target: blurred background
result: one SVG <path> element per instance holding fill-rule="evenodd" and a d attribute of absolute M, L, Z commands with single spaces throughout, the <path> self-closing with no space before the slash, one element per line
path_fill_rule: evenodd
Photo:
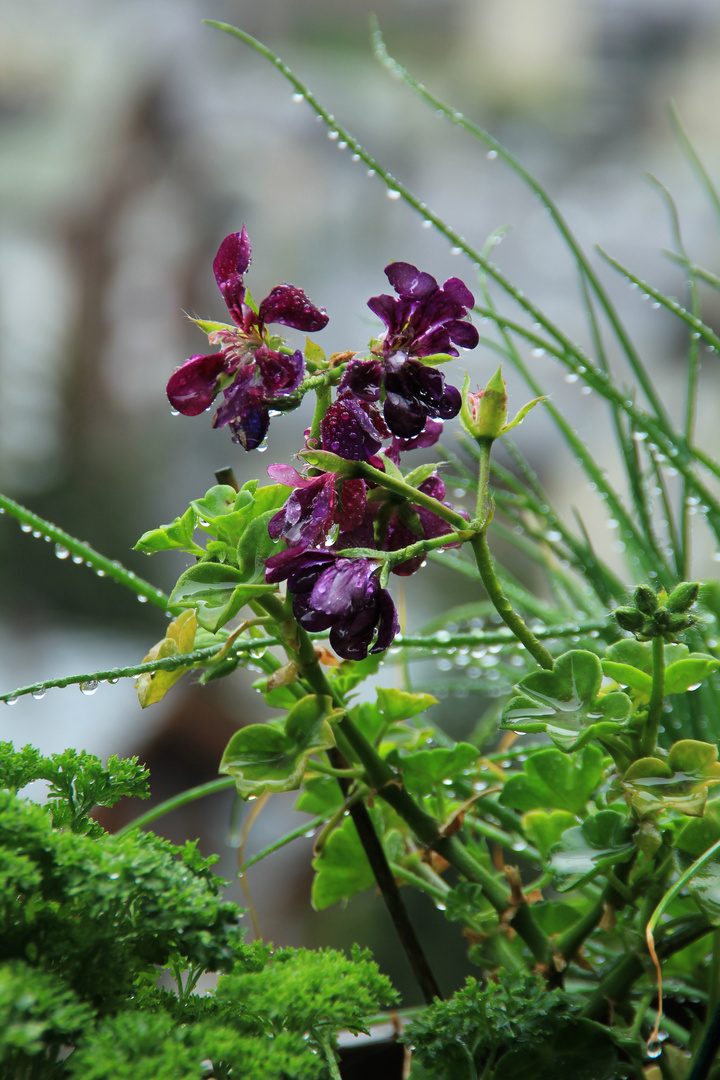
<path fill-rule="evenodd" d="M 428 110 L 372 58 L 368 14 L 376 12 L 390 53 L 436 93 L 495 134 L 549 190 L 587 250 L 596 243 L 662 290 L 683 297 L 682 273 L 661 254 L 672 241 L 665 208 L 644 174 L 651 172 L 671 190 L 679 206 L 685 243 L 695 261 L 717 273 L 720 263 L 713 214 L 675 143 L 665 109 L 671 98 L 712 176 L 720 175 L 720 10 L 714 0 L 213 0 L 0 0 L 0 490 L 168 590 L 185 564 L 171 555 L 141 556 L 130 551 L 140 533 L 179 514 L 214 482 L 214 470 L 231 464 L 242 482 L 299 449 L 303 417 L 273 421 L 266 457 L 246 453 L 201 418 L 172 417 L 164 390 L 168 376 L 188 355 L 206 351 L 204 338 L 182 313 L 223 320 L 227 316 L 210 267 L 220 239 L 245 223 L 254 249 L 248 284 L 258 300 L 280 281 L 293 282 L 328 311 L 331 323 L 318 339 L 326 351 L 361 348 L 379 328 L 365 301 L 387 287 L 382 268 L 395 258 L 413 262 L 442 280 L 456 274 L 476 288 L 475 270 L 340 148 L 272 66 L 235 40 L 201 23 L 206 17 L 234 23 L 269 44 L 371 153 L 478 248 L 498 226 L 513 226 L 494 256 L 504 272 L 579 341 L 587 336 L 574 268 L 538 203 L 500 161 Z M 26 535 L 7 517 L 0 519 L 0 685 L 3 691 L 45 677 L 138 662 L 165 631 L 164 615 Z M 72 744 L 102 755 L 138 753 L 153 766 L 153 799 L 212 778 L 231 731 L 268 715 L 246 672 L 204 690 L 183 679 L 162 704 L 142 713 L 130 680 L 83 697 L 74 687 L 0 708 L 0 737 L 54 752 Z M 309 909 L 311 840 L 303 840 L 251 871 L 249 879 L 264 936 L 284 945 L 357 940 L 378 949 L 387 930 L 378 899 L 368 894 L 319 917 Z M 597 260 L 598 267 L 671 411 L 680 408 L 685 343 L 672 322 Z M 609 552 L 614 544 L 577 469 L 540 409 L 518 438 L 560 507 L 578 506 Z M 548 358 L 532 358 L 537 375 L 611 469 L 614 454 L 605 444 L 605 406 L 567 382 Z M 219 872 L 233 877 L 236 854 L 225 843 L 232 800 L 228 795 L 159 824 L 176 841 L 200 835 L 204 851 L 223 850 Z M 417 629 L 451 602 L 466 600 L 464 587 L 430 567 L 408 586 L 408 628 Z M 297 825 L 292 798 L 277 797 L 258 816 L 248 854 Z M 707 358 L 698 440 L 717 453 L 718 358 Z M 456 735 L 474 728 L 478 699 L 455 696 L 438 705 L 435 720 Z M 447 990 L 461 982 L 464 944 L 437 940 L 433 957 Z M 451 371 L 482 385 L 495 365 L 481 349 L 460 359 Z M 412 1000 L 416 995 L 403 963 L 390 948 L 383 963 Z M 699 536 L 694 574 L 711 574 L 713 549 Z M 416 902 L 425 937 L 436 940 L 435 912 Z M 530 395 L 510 376 L 511 411 Z M 720 323 L 720 311 L 705 306 L 705 321 Z"/>

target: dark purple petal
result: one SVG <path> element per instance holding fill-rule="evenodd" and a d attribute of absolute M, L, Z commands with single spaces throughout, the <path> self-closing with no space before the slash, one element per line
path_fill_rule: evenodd
<path fill-rule="evenodd" d="M 337 622 L 330 630 L 329 640 L 332 647 L 342 658 L 350 660 L 364 660 L 367 656 L 370 644 L 374 635 L 378 616 L 378 606 L 376 601 L 361 608 L 350 616 Z"/>
<path fill-rule="evenodd" d="M 350 478 L 343 481 L 340 490 L 340 506 L 334 517 L 343 533 L 353 531 L 360 527 L 363 521 L 367 504 L 366 495 L 366 483 L 361 479 Z"/>
<path fill-rule="evenodd" d="M 422 432 L 414 438 L 400 438 L 394 437 L 391 447 L 385 452 L 396 464 L 400 461 L 400 453 L 408 452 L 420 448 L 427 448 L 436 444 L 443 430 L 443 421 L 428 419 Z"/>
<path fill-rule="evenodd" d="M 292 488 L 306 486 L 313 481 L 304 477 L 293 467 L 283 463 L 279 463 L 268 466 L 267 471 L 268 475 L 278 483 Z"/>
<path fill-rule="evenodd" d="M 457 304 L 466 308 L 471 308 L 474 304 L 474 297 L 462 280 L 456 277 L 452 277 L 445 282 L 442 288 L 442 292 L 452 301 Z"/>
<path fill-rule="evenodd" d="M 222 427 L 239 417 L 244 407 L 246 398 L 256 378 L 255 365 L 251 363 L 240 368 L 232 384 L 223 390 L 224 399 L 218 408 L 213 419 L 213 427 Z"/>
<path fill-rule="evenodd" d="M 389 335 L 398 333 L 402 327 L 403 323 L 401 316 L 401 312 L 403 311 L 402 302 L 387 294 L 381 294 L 372 298 L 367 302 L 367 306 L 382 320 L 388 329 Z"/>
<path fill-rule="evenodd" d="M 403 439 L 407 440 L 417 437 L 423 430 L 427 416 L 427 410 L 418 402 L 409 400 L 399 395 L 388 393 L 384 404 L 383 413 L 388 427 L 393 434 Z"/>
<path fill-rule="evenodd" d="M 268 532 L 272 539 L 282 538 L 291 546 L 309 547 L 321 542 L 328 535 L 333 523 L 333 513 L 335 498 L 335 477 L 331 474 L 323 474 L 307 484 L 295 489 L 291 494 L 282 510 L 271 519 L 268 525 Z"/>
<path fill-rule="evenodd" d="M 424 300 L 435 292 L 438 288 L 437 282 L 430 274 L 420 271 L 411 264 L 403 262 L 395 262 L 385 267 L 385 273 L 390 283 L 394 289 L 401 297 L 416 300 Z"/>
<path fill-rule="evenodd" d="M 329 320 L 325 311 L 314 306 L 302 290 L 292 285 L 282 284 L 273 289 L 260 305 L 258 313 L 259 321 L 262 326 L 268 323 L 279 323 L 308 333 L 318 331 L 324 328 Z"/>
<path fill-rule="evenodd" d="M 380 449 L 383 439 L 389 434 L 378 410 L 348 395 L 337 399 L 329 408 L 321 424 L 322 445 L 324 449 L 350 460 L 366 460 Z"/>
<path fill-rule="evenodd" d="M 366 559 L 340 558 L 319 576 L 308 601 L 314 609 L 339 617 L 348 613 L 374 595 L 378 587 L 376 574 L 377 566 Z"/>
<path fill-rule="evenodd" d="M 240 414 L 235 420 L 231 420 L 229 424 L 232 434 L 232 440 L 243 447 L 247 451 L 255 449 L 263 443 L 269 428 L 269 413 L 264 401 L 262 393 L 255 389 L 250 389 Z"/>
<path fill-rule="evenodd" d="M 304 372 L 304 355 L 298 350 L 289 355 L 269 350 L 266 345 L 262 345 L 255 351 L 255 360 L 259 370 L 264 392 L 269 397 L 279 396 L 291 393 L 300 385 Z"/>
<path fill-rule="evenodd" d="M 364 361 L 354 360 L 349 363 L 339 387 L 340 391 L 347 390 L 360 399 L 367 402 L 376 402 L 379 398 L 383 374 L 382 365 L 379 360 L 372 360 Z"/>
<path fill-rule="evenodd" d="M 241 232 L 228 235 L 221 244 L 213 262 L 213 268 L 216 280 L 230 313 L 238 325 L 243 325 L 243 312 L 242 308 L 245 292 L 243 276 L 250 264 L 251 248 L 244 224 Z"/>
<path fill-rule="evenodd" d="M 218 380 L 226 369 L 225 356 L 223 352 L 213 354 L 192 357 L 172 374 L 167 385 L 167 396 L 174 409 L 187 416 L 199 415 L 211 404 L 218 391 Z"/>
<path fill-rule="evenodd" d="M 457 415 L 461 407 L 462 399 L 460 391 L 452 385 L 448 385 L 445 389 L 443 396 L 438 406 L 438 414 L 443 420 L 452 418 Z"/>
<path fill-rule="evenodd" d="M 387 650 L 400 630 L 399 620 L 391 596 L 387 590 L 381 589 L 378 596 L 378 633 L 376 641 L 370 651 L 374 653 Z"/>
<path fill-rule="evenodd" d="M 266 583 L 276 583 L 287 579 L 292 592 L 298 593 L 310 591 L 321 571 L 334 562 L 336 557 L 328 552 L 305 550 L 295 546 L 266 559 Z"/>
<path fill-rule="evenodd" d="M 466 349 L 471 349 L 476 347 L 479 341 L 479 334 L 477 328 L 471 323 L 459 320 L 457 320 L 449 324 L 448 329 L 451 340 L 457 345 Z"/>

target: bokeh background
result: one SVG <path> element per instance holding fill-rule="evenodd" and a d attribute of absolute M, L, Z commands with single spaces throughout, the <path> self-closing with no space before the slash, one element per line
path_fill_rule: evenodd
<path fill-rule="evenodd" d="M 596 243 L 662 289 L 682 297 L 682 275 L 661 253 L 671 243 L 666 211 L 645 173 L 656 175 L 678 200 L 686 245 L 697 262 L 718 273 L 717 233 L 711 210 L 678 149 L 665 110 L 671 98 L 712 175 L 720 175 L 720 10 L 713 0 L 66 0 L 1 0 L 0 55 L 0 489 L 167 589 L 184 564 L 168 554 L 149 560 L 130 551 L 140 533 L 177 515 L 212 483 L 214 470 L 230 463 L 242 482 L 300 448 L 298 416 L 273 423 L 266 456 L 247 455 L 204 418 L 172 417 L 163 390 L 173 367 L 204 348 L 204 338 L 182 314 L 226 318 L 210 265 L 221 238 L 245 222 L 255 251 L 248 284 L 259 299 L 281 280 L 300 285 L 332 318 L 319 340 L 327 352 L 362 347 L 378 327 L 365 302 L 386 287 L 382 268 L 395 258 L 414 262 L 440 279 L 459 274 L 474 288 L 475 270 L 337 145 L 274 69 L 240 43 L 201 23 L 207 17 L 239 25 L 278 52 L 336 117 L 386 166 L 476 246 L 501 225 L 513 226 L 495 255 L 504 272 L 579 341 L 586 335 L 574 269 L 538 203 L 504 165 L 424 106 L 372 59 L 367 17 L 376 12 L 390 52 L 441 97 L 493 132 L 551 192 L 586 248 Z M 165 617 L 25 534 L 7 517 L 0 519 L 0 684 L 4 690 L 50 676 L 138 661 L 164 632 Z M 55 752 L 71 744 L 100 754 L 137 752 L 152 765 L 154 799 L 215 776 L 218 759 L 232 730 L 267 715 L 245 672 L 202 691 L 185 678 L 161 705 L 142 713 L 129 680 L 83 697 L 75 687 L 0 709 L 0 736 Z M 309 909 L 311 841 L 306 839 L 252 871 L 249 880 L 264 936 L 284 945 L 359 940 L 374 947 L 412 1001 L 415 994 L 401 958 L 386 941 L 384 913 L 371 893 L 321 917 Z M 679 409 L 685 344 L 676 326 L 597 262 L 671 410 Z M 560 506 L 577 505 L 612 558 L 614 542 L 577 470 L 539 410 L 520 432 L 523 447 Z M 612 470 L 604 407 L 540 357 L 532 359 L 538 376 Z M 176 840 L 199 835 L 204 851 L 222 850 L 220 871 L 232 878 L 237 853 L 225 844 L 232 801 L 229 794 L 166 820 L 160 827 Z M 466 594 L 431 569 L 408 584 L 408 626 L 415 628 Z M 440 938 L 439 917 L 419 900 L 414 904 L 447 990 L 462 979 L 464 944 Z M 254 824 L 249 853 L 297 824 L 290 797 L 273 799 Z M 717 451 L 718 357 L 707 357 L 699 439 Z M 477 698 L 449 697 L 438 706 L 437 721 L 457 734 L 477 721 Z M 479 384 L 494 370 L 493 356 L 479 350 L 459 361 Z M 695 574 L 711 573 L 713 550 L 698 537 Z M 720 311 L 708 306 L 706 320 L 719 323 Z M 510 394 L 528 396 L 510 376 Z"/>

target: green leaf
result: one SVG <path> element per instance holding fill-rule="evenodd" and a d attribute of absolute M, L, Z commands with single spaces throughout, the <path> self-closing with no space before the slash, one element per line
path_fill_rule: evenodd
<path fill-rule="evenodd" d="M 413 487 L 417 488 L 440 468 L 440 463 L 427 463 L 417 467 L 409 472 L 404 476 L 404 482 Z"/>
<path fill-rule="evenodd" d="M 609 661 L 630 665 L 651 676 L 653 671 L 652 648 L 651 643 L 642 643 L 633 638 L 627 638 L 613 644 L 606 650 L 606 656 Z M 667 666 L 688 656 L 690 651 L 686 645 L 679 643 L 665 644 L 665 662 Z"/>
<path fill-rule="evenodd" d="M 552 846 L 559 843 L 563 833 L 577 824 L 576 816 L 565 810 L 558 810 L 548 811 L 536 809 L 524 814 L 522 820 L 523 829 L 528 839 L 537 849 L 545 860 Z"/>
<path fill-rule="evenodd" d="M 295 809 L 316 817 L 324 814 L 329 818 L 343 803 L 343 796 L 339 785 L 335 779 L 327 776 L 317 776 L 304 781 L 302 790 L 295 805 Z"/>
<path fill-rule="evenodd" d="M 627 686 L 649 700 L 652 689 L 652 675 L 628 664 L 618 663 L 604 658 L 601 662 L 603 672 L 607 677 L 612 679 L 620 685 Z"/>
<path fill-rule="evenodd" d="M 616 1076 L 617 1062 L 617 1052 L 611 1038 L 601 1026 L 586 1020 L 580 1019 L 568 1025 L 564 1025 L 546 1040 L 532 1047 L 532 1066 L 529 1070 L 528 1051 L 524 1047 L 512 1050 L 500 1060 L 493 1074 L 496 1080 L 528 1080 L 529 1076 L 534 1080 L 555 1080 L 559 1077 L 565 1077 L 569 1080 L 612 1080 Z"/>
<path fill-rule="evenodd" d="M 720 764 L 718 760 L 718 749 L 716 745 L 694 740 L 681 740 L 671 747 L 666 761 L 651 757 L 635 760 L 622 778 L 622 786 L 628 794 L 633 808 L 641 818 L 670 809 L 692 816 L 702 816 L 707 798 L 708 786 L 720 783 Z"/>
<path fill-rule="evenodd" d="M 209 335 L 214 332 L 229 330 L 236 332 L 237 328 L 233 326 L 219 322 L 198 319 L 190 317 L 190 321 L 193 321 L 205 334 Z"/>
<path fill-rule="evenodd" d="M 598 874 L 611 869 L 617 864 L 628 860 L 636 849 L 632 836 L 633 831 L 625 815 L 613 810 L 603 810 L 589 817 L 581 825 L 566 829 L 560 841 L 549 850 L 549 864 L 554 880 L 554 887 L 560 891 L 566 891 L 589 882 Z"/>
<path fill-rule="evenodd" d="M 237 549 L 238 566 L 247 579 L 260 577 L 264 578 L 265 566 L 265 560 L 274 552 L 279 550 L 278 543 L 272 540 L 268 532 L 268 523 L 277 511 L 273 508 L 252 519 L 246 526 L 238 542 Z"/>
<path fill-rule="evenodd" d="M 433 705 L 437 704 L 437 699 L 428 693 L 410 693 L 393 688 L 377 687 L 377 701 L 379 710 L 388 724 L 411 718 L 424 712 Z"/>
<path fill-rule="evenodd" d="M 346 817 L 342 825 L 331 833 L 318 856 L 313 861 L 313 867 L 316 872 L 312 887 L 312 906 L 319 911 L 340 900 L 347 900 L 375 883 L 375 878 L 364 851 L 352 818 Z"/>
<path fill-rule="evenodd" d="M 720 801 L 712 800 L 706 806 L 703 816 L 699 818 L 690 818 L 678 834 L 675 841 L 675 848 L 692 856 L 690 863 L 700 856 L 720 839 Z"/>
<path fill-rule="evenodd" d="M 321 367 L 325 366 L 326 356 L 322 348 L 308 337 L 306 337 L 306 343 L 304 353 L 306 360 L 309 364 L 317 367 Z"/>
<path fill-rule="evenodd" d="M 432 792 L 435 787 L 446 779 L 459 777 L 477 761 L 479 752 L 475 746 L 461 742 L 450 748 L 439 748 L 411 753 L 405 753 L 398 749 L 394 749 L 386 756 L 386 760 L 392 765 L 401 769 L 405 783 L 412 791 L 424 794 Z"/>
<path fill-rule="evenodd" d="M 688 891 L 712 925 L 716 927 L 720 926 L 720 852 L 715 855 L 691 877 L 686 886 Z M 682 851 L 676 851 L 675 859 L 679 873 L 684 873 L 690 867 L 697 857 Z"/>
<path fill-rule="evenodd" d="M 720 667 L 720 661 L 709 655 L 698 653 L 692 653 L 685 659 L 681 659 L 667 666 L 665 673 L 665 694 L 683 693 L 699 684 Z"/>
<path fill-rule="evenodd" d="M 300 787 L 310 755 L 334 747 L 335 741 L 331 726 L 327 720 L 330 699 L 311 694 L 301 699 L 287 715 L 281 727 L 273 724 L 254 724 L 241 729 L 233 735 L 223 755 L 218 772 L 234 777 L 239 794 L 244 798 L 258 795 L 264 791 L 277 792 L 296 790 Z"/>
<path fill-rule="evenodd" d="M 374 654 L 370 653 L 367 658 L 361 661 L 344 661 L 337 667 L 330 670 L 328 676 L 333 686 L 341 696 L 346 699 L 353 689 L 370 676 L 376 674 L 382 662 L 382 654 L 378 653 Z"/>
<path fill-rule="evenodd" d="M 191 505 L 182 517 L 176 518 L 172 523 L 144 533 L 135 545 L 134 549 L 149 554 L 160 551 L 178 549 L 187 551 L 195 554 L 204 554 L 204 549 L 194 542 L 193 535 L 196 525 L 196 514 Z"/>
<path fill-rule="evenodd" d="M 245 575 L 239 570 L 229 565 L 213 562 L 200 562 L 186 570 L 179 579 L 168 601 L 168 607 L 196 608 L 198 623 L 213 633 L 235 616 L 245 604 L 259 596 L 275 590 L 275 586 L 259 582 L 246 582 Z"/>
<path fill-rule="evenodd" d="M 564 751 L 579 749 L 591 739 L 613 734 L 622 728 L 630 715 L 632 704 L 629 697 L 619 690 L 599 696 L 602 677 L 601 662 L 595 654 L 581 650 L 573 650 L 558 657 L 552 671 L 531 672 L 516 687 L 520 692 L 510 699 L 503 710 L 501 728 L 525 732 L 545 732 Z"/>
<path fill-rule="evenodd" d="M 197 627 L 197 617 L 194 609 L 189 609 L 184 611 L 168 625 L 165 637 L 151 649 L 143 659 L 143 663 L 166 657 L 188 653 L 193 649 Z M 161 700 L 172 686 L 189 670 L 190 666 L 183 666 L 172 670 L 160 670 L 142 673 L 136 680 L 135 685 L 140 705 L 144 708 Z"/>
<path fill-rule="evenodd" d="M 601 782 L 603 774 L 603 755 L 601 749 L 587 744 L 581 752 L 570 757 L 555 748 L 546 748 L 533 752 L 525 763 L 522 772 L 512 775 L 506 783 L 500 796 L 501 804 L 522 811 L 544 808 L 555 808 L 568 811 L 581 817 L 585 814 L 586 804 Z"/>

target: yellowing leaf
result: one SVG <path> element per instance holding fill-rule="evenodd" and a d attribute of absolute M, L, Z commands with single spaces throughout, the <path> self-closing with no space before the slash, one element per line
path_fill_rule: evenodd
<path fill-rule="evenodd" d="M 193 608 L 184 611 L 168 625 L 166 637 L 156 644 L 142 661 L 143 663 L 191 652 L 194 644 L 197 627 L 196 613 Z M 145 708 L 161 700 L 167 692 L 189 669 L 190 665 L 168 670 L 142 673 L 137 679 L 135 685 L 141 707 Z"/>

